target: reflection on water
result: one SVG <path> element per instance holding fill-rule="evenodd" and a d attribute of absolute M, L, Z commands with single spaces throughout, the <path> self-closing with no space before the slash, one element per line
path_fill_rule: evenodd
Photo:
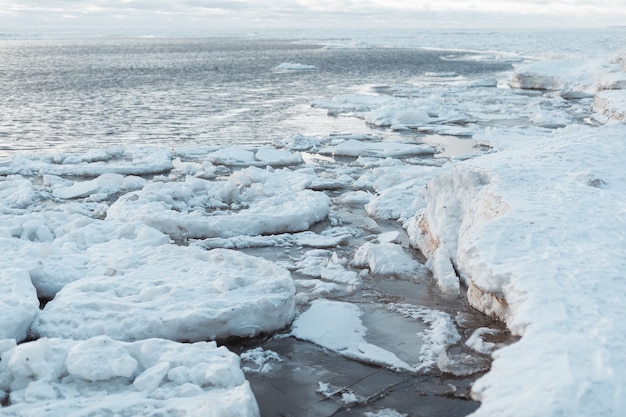
<path fill-rule="evenodd" d="M 42 153 L 73 151 L 127 144 L 164 146 L 199 145 L 262 144 L 303 131 L 322 135 L 342 129 L 327 121 L 305 122 L 311 100 L 354 91 L 357 85 L 401 83 L 418 73 L 462 70 L 465 75 L 505 68 L 504 63 L 488 66 L 478 63 L 449 62 L 439 59 L 440 52 L 397 48 L 333 49 L 281 40 L 220 39 L 117 39 L 46 41 L 0 41 L 0 91 L 4 92 L 0 105 L 0 156 L 8 156 L 23 151 Z M 275 67 L 286 62 L 314 65 L 315 71 L 273 71 Z M 353 120 L 338 120 L 351 134 L 365 129 Z"/>

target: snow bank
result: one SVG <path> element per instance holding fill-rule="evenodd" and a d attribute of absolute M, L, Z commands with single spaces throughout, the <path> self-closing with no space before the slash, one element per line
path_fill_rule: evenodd
<path fill-rule="evenodd" d="M 128 343 L 114 341 L 104 335 L 83 341 L 44 338 L 4 350 L 0 364 L 0 389 L 7 404 L 2 410 L 2 416 L 65 415 L 77 416 L 110 415 L 122 416 L 155 415 L 164 412 L 169 415 L 186 416 L 259 416 L 259 411 L 255 399 L 240 367 L 239 358 L 224 347 L 217 347 L 213 341 L 184 344 L 158 339 L 152 339 Z"/>
<path fill-rule="evenodd" d="M 99 335 L 106 335 L 119 340 L 136 340 L 157 337 L 181 341 L 212 340 L 232 336 L 249 337 L 283 328 L 291 322 L 295 313 L 294 298 L 295 290 L 289 272 L 268 261 L 233 251 L 218 249 L 208 252 L 198 248 L 163 245 L 138 249 L 129 248 L 124 254 L 110 249 L 110 255 L 84 278 L 65 286 L 38 315 L 32 326 L 32 331 L 40 336 L 85 339 Z"/>
<path fill-rule="evenodd" d="M 468 285 L 468 298 L 472 305 L 505 321 L 513 333 L 522 336 L 520 341 L 495 352 L 492 370 L 473 386 L 473 396 L 483 403 L 474 416 L 595 415 L 620 416 L 626 405 L 620 393 L 626 385 L 626 379 L 620 370 L 626 368 L 626 330 L 620 299 L 626 288 L 626 282 L 622 278 L 626 263 L 621 253 L 626 237 L 626 221 L 619 211 L 626 206 L 626 170 L 621 157 L 626 151 L 626 131 L 622 124 L 597 128 L 574 126 L 554 132 L 548 139 L 529 142 L 459 164 L 430 183 L 426 191 L 427 208 L 410 224 L 412 239 L 430 259 L 433 272 L 441 287 L 450 292 L 457 292 L 459 283 L 456 271 Z"/>

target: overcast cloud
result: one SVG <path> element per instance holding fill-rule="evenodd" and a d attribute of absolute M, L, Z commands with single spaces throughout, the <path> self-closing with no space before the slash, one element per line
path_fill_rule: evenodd
<path fill-rule="evenodd" d="M 103 25 L 124 27 L 199 28 L 243 30 L 310 28 L 392 28 L 492 28 L 537 27 L 551 28 L 570 27 L 598 27 L 626 25 L 626 0 L 441 0 L 426 1 L 392 0 L 86 0 L 0 0 L 0 26 L 83 26 Z"/>

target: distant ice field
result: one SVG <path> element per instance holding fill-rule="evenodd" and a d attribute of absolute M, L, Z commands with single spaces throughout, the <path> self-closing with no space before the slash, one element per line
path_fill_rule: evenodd
<path fill-rule="evenodd" d="M 0 103 L 0 156 L 11 156 L 18 152 L 39 153 L 73 151 L 124 145 L 149 145 L 170 147 L 186 145 L 260 145 L 296 134 L 327 135 L 335 133 L 361 133 L 368 130 L 361 121 L 348 118 L 322 123 L 327 118 L 325 110 L 310 108 L 311 101 L 401 83 L 424 74 L 452 73 L 473 77 L 509 69 L 511 64 L 449 59 L 452 52 L 404 48 L 375 47 L 363 48 L 281 40 L 265 40 L 242 38 L 180 39 L 111 38 L 84 40 L 0 40 L 0 87 L 3 97 Z"/>

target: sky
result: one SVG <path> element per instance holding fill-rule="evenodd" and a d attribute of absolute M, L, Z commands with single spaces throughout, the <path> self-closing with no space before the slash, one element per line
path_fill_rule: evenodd
<path fill-rule="evenodd" d="M 68 27 L 104 27 L 169 29 L 167 30 L 202 28 L 209 30 L 238 32 L 286 29 L 428 29 L 432 28 L 487 29 L 518 28 L 582 28 L 626 25 L 626 0 L 377 0 L 0 0 L 0 33 L 10 27 L 23 27 L 42 28 L 55 26 Z"/>

